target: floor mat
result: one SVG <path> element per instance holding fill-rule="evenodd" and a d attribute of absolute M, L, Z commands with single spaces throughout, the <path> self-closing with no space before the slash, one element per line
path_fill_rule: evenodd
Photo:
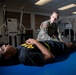
<path fill-rule="evenodd" d="M 64 55 L 61 59 L 61 56 L 58 61 L 58 59 L 53 63 L 42 66 L 44 67 L 30 66 L 26 66 L 21 64 L 17 65 L 9 66 L 0 66 L 0 75 L 76 75 L 76 52 L 74 52 L 65 57 Z M 59 60 L 62 59 L 64 60 Z"/>

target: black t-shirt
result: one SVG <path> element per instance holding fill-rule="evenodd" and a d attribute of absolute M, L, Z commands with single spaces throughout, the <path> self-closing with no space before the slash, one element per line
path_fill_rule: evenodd
<path fill-rule="evenodd" d="M 23 64 L 28 65 L 40 66 L 44 65 L 44 61 L 42 60 L 44 60 L 44 56 L 40 50 L 34 45 L 33 46 L 31 45 L 22 44 L 21 46 L 17 47 L 19 56 L 18 59 L 19 57 L 19 62 Z M 61 55 L 67 52 L 67 48 L 65 44 L 61 42 L 50 41 L 46 41 L 44 42 L 39 42 L 41 43 L 46 47 L 56 56 Z"/>
<path fill-rule="evenodd" d="M 40 50 L 34 45 L 33 46 L 31 45 L 22 44 L 21 46 L 17 47 L 19 56 L 18 59 L 19 57 L 19 62 L 23 64 L 33 66 L 31 65 L 38 66 L 42 66 L 43 64 L 43 60 L 44 56 Z"/>
<path fill-rule="evenodd" d="M 48 44 L 50 51 L 54 54 L 52 55 L 57 56 L 67 53 L 68 49 L 66 45 L 62 42 L 51 41 L 50 39 L 50 41 L 48 40 L 46 41 L 44 41 Z"/>
<path fill-rule="evenodd" d="M 7 60 L 1 57 L 0 61 L 0 65 L 12 65 L 20 63 L 31 66 L 43 66 L 45 63 L 46 61 L 48 63 L 46 60 L 44 63 L 44 55 L 35 45 L 31 46 L 33 45 L 22 44 L 21 46 L 16 47 L 17 49 L 17 54 L 13 57 Z M 53 53 L 55 57 L 63 54 L 67 52 L 67 48 L 65 44 L 61 42 L 58 42 L 49 40 L 44 42 L 39 42 L 42 43 L 47 49 L 48 47 L 48 51 L 49 50 Z"/>

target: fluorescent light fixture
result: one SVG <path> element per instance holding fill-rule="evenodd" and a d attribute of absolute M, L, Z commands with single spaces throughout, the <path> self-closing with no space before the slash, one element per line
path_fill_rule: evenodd
<path fill-rule="evenodd" d="M 39 1 L 34 4 L 37 5 L 41 5 L 39 6 L 44 5 L 52 1 L 53 0 L 39 0 Z"/>
<path fill-rule="evenodd" d="M 60 10 L 65 10 L 76 6 L 76 4 L 70 4 L 68 5 L 57 9 Z"/>
<path fill-rule="evenodd" d="M 72 14 L 76 14 L 76 12 L 72 12 Z"/>

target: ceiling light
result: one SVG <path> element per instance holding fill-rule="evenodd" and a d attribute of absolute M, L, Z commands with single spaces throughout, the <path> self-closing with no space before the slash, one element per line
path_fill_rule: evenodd
<path fill-rule="evenodd" d="M 39 1 L 34 4 L 37 5 L 41 5 L 39 6 L 44 5 L 52 1 L 53 0 L 39 0 Z"/>
<path fill-rule="evenodd" d="M 76 4 L 70 4 L 63 7 L 57 9 L 59 10 L 65 10 L 76 6 Z"/>
<path fill-rule="evenodd" d="M 76 14 L 76 12 L 72 12 L 72 14 Z"/>

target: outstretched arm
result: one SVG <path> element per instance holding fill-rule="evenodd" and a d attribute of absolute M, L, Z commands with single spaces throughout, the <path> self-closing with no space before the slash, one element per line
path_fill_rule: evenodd
<path fill-rule="evenodd" d="M 39 42 L 37 40 L 33 39 L 29 39 L 25 42 L 28 44 L 33 44 L 31 45 L 35 44 L 40 50 L 44 55 L 44 58 L 45 60 L 50 58 L 53 59 L 54 59 L 54 55 L 45 47 Z"/>

